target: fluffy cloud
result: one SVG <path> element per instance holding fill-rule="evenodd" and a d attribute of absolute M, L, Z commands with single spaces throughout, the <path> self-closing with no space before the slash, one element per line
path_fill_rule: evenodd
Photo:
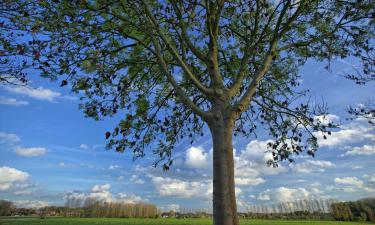
<path fill-rule="evenodd" d="M 200 169 L 210 169 L 212 164 L 212 150 L 208 153 L 206 153 L 204 149 L 200 147 L 191 147 L 187 150 L 186 155 L 186 165 L 191 168 Z"/>
<path fill-rule="evenodd" d="M 115 170 L 120 168 L 122 166 L 116 165 L 111 165 L 107 168 L 110 170 Z"/>
<path fill-rule="evenodd" d="M 15 149 L 15 153 L 18 155 L 28 157 L 33 157 L 42 155 L 46 153 L 47 151 L 47 149 L 42 147 L 36 147 L 26 148 L 18 147 Z"/>
<path fill-rule="evenodd" d="M 159 207 L 161 211 L 165 212 L 172 211 L 176 212 L 180 212 L 180 207 L 181 209 L 180 205 L 176 204 L 166 204 L 168 205 L 164 205 L 160 207 Z"/>
<path fill-rule="evenodd" d="M 151 177 L 152 182 L 158 192 L 162 196 L 172 196 L 182 198 L 191 198 L 193 197 L 206 199 L 210 199 L 212 194 L 212 182 L 202 182 L 194 181 L 190 182 L 172 178 L 156 177 Z"/>
<path fill-rule="evenodd" d="M 79 147 L 82 149 L 86 150 L 90 148 L 87 144 L 81 144 Z"/>
<path fill-rule="evenodd" d="M 9 98 L 4 96 L 0 96 L 0 105 L 4 105 L 17 106 L 21 106 L 28 105 L 29 103 L 29 102 L 21 100 L 18 100 L 14 98 Z"/>
<path fill-rule="evenodd" d="M 8 144 L 12 145 L 17 143 L 20 142 L 21 139 L 15 134 L 2 132 L 0 130 L 0 144 Z"/>
<path fill-rule="evenodd" d="M 50 205 L 50 203 L 44 201 L 34 200 L 18 200 L 16 201 L 12 201 L 14 202 L 16 207 L 29 208 L 40 208 L 45 207 Z"/>
<path fill-rule="evenodd" d="M 91 190 L 93 192 L 99 192 L 108 191 L 111 187 L 111 185 L 109 184 L 104 184 L 102 185 L 94 185 Z"/>
<path fill-rule="evenodd" d="M 77 206 L 73 204 L 81 204 L 83 203 L 85 199 L 94 199 L 99 201 L 108 202 L 134 203 L 147 202 L 148 200 L 134 194 L 130 194 L 124 193 L 113 194 L 110 190 L 111 186 L 110 184 L 97 184 L 92 187 L 90 192 L 75 192 L 67 193 L 65 197 L 66 199 L 70 199 L 81 200 L 79 201 L 68 201 L 72 206 L 77 207 Z"/>
<path fill-rule="evenodd" d="M 261 195 L 260 193 L 258 199 L 262 201 L 267 201 L 271 200 L 271 198 L 269 194 L 262 193 Z"/>
<path fill-rule="evenodd" d="M 235 173 L 239 176 L 243 175 L 247 177 L 247 173 L 252 173 L 255 171 L 260 174 L 267 175 L 274 175 L 282 173 L 287 172 L 287 168 L 281 165 L 279 167 L 275 168 L 267 166 L 266 163 L 268 160 L 272 159 L 272 153 L 268 152 L 267 145 L 270 141 L 270 140 L 261 141 L 257 140 L 252 140 L 246 147 L 235 159 L 236 167 L 237 172 Z"/>
<path fill-rule="evenodd" d="M 51 102 L 55 100 L 54 99 L 62 95 L 58 92 L 52 91 L 52 90 L 41 87 L 35 88 L 23 86 L 7 86 L 6 89 L 11 92 L 13 93 L 25 95 L 32 98 L 39 100 L 46 100 Z"/>
<path fill-rule="evenodd" d="M 268 189 L 265 191 L 259 194 L 258 199 L 260 200 L 267 201 L 271 200 L 277 202 L 291 202 L 299 200 L 310 199 L 317 199 L 321 197 L 322 193 L 322 192 L 315 188 L 311 189 L 301 188 L 289 188 L 284 186 L 274 189 Z"/>
<path fill-rule="evenodd" d="M 320 172 L 324 172 L 326 168 L 334 167 L 335 166 L 332 162 L 328 161 L 318 160 L 306 160 L 305 162 L 299 163 L 295 165 L 291 165 L 291 166 L 295 172 L 304 173 L 310 173 L 316 171 Z"/>
<path fill-rule="evenodd" d="M 262 178 L 258 177 L 254 178 L 250 178 L 236 177 L 235 180 L 235 184 L 241 186 L 255 186 L 263 183 L 266 181 Z"/>
<path fill-rule="evenodd" d="M 375 145 L 364 145 L 361 147 L 355 147 L 345 153 L 345 155 L 374 155 L 375 153 Z"/>
<path fill-rule="evenodd" d="M 335 183 L 342 184 L 347 184 L 352 186 L 361 187 L 364 185 L 363 181 L 360 180 L 356 177 L 347 177 L 343 178 L 335 178 L 334 181 Z"/>
<path fill-rule="evenodd" d="M 237 155 L 234 149 L 235 173 L 235 182 L 237 186 L 255 186 L 266 182 L 264 178 L 260 177 L 262 174 L 267 175 L 277 174 L 279 173 L 286 172 L 287 168 L 281 166 L 278 168 L 271 168 L 266 165 L 266 161 L 272 158 L 271 153 L 267 152 L 267 145 L 268 141 L 263 141 L 253 140 L 247 145 L 245 149 L 238 154 Z M 186 159 L 185 164 L 190 168 L 201 170 L 212 170 L 212 158 L 213 150 L 206 151 L 201 147 L 192 147 L 187 150 L 186 155 Z M 182 185 L 186 185 L 184 182 Z"/>
<path fill-rule="evenodd" d="M 346 190 L 350 190 L 345 192 L 353 192 L 355 191 L 354 187 L 355 188 L 366 191 L 367 192 L 375 192 L 375 188 L 368 185 L 363 181 L 356 177 L 345 177 L 341 178 L 335 178 L 334 181 L 336 184 L 345 185 L 343 189 Z"/>
<path fill-rule="evenodd" d="M 369 177 L 369 182 L 374 182 L 375 184 L 375 174 L 373 174 L 373 175 Z"/>
<path fill-rule="evenodd" d="M 145 182 L 141 179 L 140 179 L 138 175 L 132 175 L 130 179 L 130 181 L 134 183 L 135 184 L 144 184 Z"/>
<path fill-rule="evenodd" d="M 148 200 L 149 199 L 144 199 L 141 197 L 133 194 L 119 193 L 118 196 L 117 202 L 118 201 L 125 203 L 132 204 L 143 202 L 147 202 Z"/>
<path fill-rule="evenodd" d="M 10 189 L 15 183 L 20 182 L 26 181 L 28 179 L 29 175 L 28 173 L 18 170 L 14 168 L 8 167 L 0 167 L 0 191 L 5 191 Z"/>
<path fill-rule="evenodd" d="M 357 120 L 344 126 L 342 126 L 340 130 L 336 132 L 332 132 L 332 134 L 326 139 L 324 139 L 322 134 L 319 132 L 314 132 L 318 139 L 319 146 L 324 147 L 342 146 L 345 145 L 362 141 L 369 140 L 375 140 L 375 136 L 372 132 L 372 127 L 371 127 L 363 121 L 359 119 Z"/>
<path fill-rule="evenodd" d="M 364 167 L 360 165 L 355 165 L 351 167 L 354 171 L 355 170 L 361 169 Z"/>
<path fill-rule="evenodd" d="M 339 116 L 332 114 L 329 114 L 325 115 L 315 116 L 315 118 L 314 118 L 316 122 L 320 122 L 321 124 L 328 125 L 330 123 L 332 123 L 337 124 L 339 121 Z"/>

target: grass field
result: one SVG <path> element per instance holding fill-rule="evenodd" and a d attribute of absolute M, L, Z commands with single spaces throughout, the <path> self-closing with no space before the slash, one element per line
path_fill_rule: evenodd
<path fill-rule="evenodd" d="M 212 220 L 208 219 L 129 219 L 107 218 L 48 218 L 44 219 L 34 218 L 0 218 L 0 225 L 208 225 L 212 224 Z M 363 225 L 366 223 L 352 222 L 321 221 L 309 221 L 303 220 L 299 221 L 293 220 L 241 220 L 240 224 L 243 225 Z"/>

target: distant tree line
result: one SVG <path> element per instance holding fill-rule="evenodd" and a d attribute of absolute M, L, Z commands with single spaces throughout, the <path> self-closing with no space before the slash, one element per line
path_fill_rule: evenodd
<path fill-rule="evenodd" d="M 38 216 L 42 218 L 49 216 L 79 217 L 90 217 L 133 218 L 153 218 L 158 217 L 159 214 L 156 206 L 152 204 L 138 203 L 110 202 L 99 201 L 91 198 L 87 198 L 80 207 L 72 207 L 68 205 L 62 206 L 49 206 L 36 209 L 32 208 L 19 208 L 15 207 L 14 203 L 4 200 L 0 200 L 0 216 Z"/>
<path fill-rule="evenodd" d="M 158 217 L 158 211 L 156 206 L 152 204 L 136 203 L 115 203 L 111 202 L 111 203 L 95 201 L 88 205 L 78 208 L 73 208 L 67 207 L 67 209 L 64 213 L 64 216 L 69 217 L 101 217 L 122 218 L 153 218 Z"/>
<path fill-rule="evenodd" d="M 250 219 L 275 219 L 296 220 L 332 220 L 334 219 L 330 213 L 323 212 L 319 211 L 312 212 L 306 211 L 293 211 L 295 212 L 283 213 L 254 213 L 250 212 L 246 213 L 239 213 L 239 217 L 241 218 Z"/>
<path fill-rule="evenodd" d="M 4 200 L 0 200 L 0 216 L 39 216 L 43 218 L 46 216 L 83 217 L 99 217 L 122 218 L 154 218 L 158 217 L 169 218 L 208 218 L 212 217 L 212 213 L 204 210 L 197 211 L 184 209 L 179 212 L 171 211 L 160 213 L 155 205 L 151 204 L 139 203 L 111 202 L 100 201 L 93 198 L 80 199 L 76 198 L 69 198 L 64 206 L 49 206 L 37 209 L 33 208 L 17 208 L 12 202 Z M 238 213 L 240 218 L 249 219 L 292 219 L 327 220 L 352 221 L 364 221 L 375 222 L 375 198 L 367 198 L 356 201 L 344 202 L 340 202 L 331 199 L 325 200 L 302 200 L 294 202 L 285 202 L 272 205 L 257 205 L 249 206 L 247 213 Z"/>
<path fill-rule="evenodd" d="M 334 218 L 334 219 L 342 221 L 368 221 L 375 222 L 375 198 L 365 198 L 367 199 L 362 199 L 357 201 L 341 202 L 331 204 L 331 213 Z"/>
<path fill-rule="evenodd" d="M 247 213 L 260 214 L 289 214 L 295 212 L 308 212 L 312 213 L 315 212 L 330 213 L 330 205 L 339 201 L 332 199 L 303 199 L 305 200 L 300 200 L 292 202 L 280 202 L 275 204 L 265 205 L 251 205 L 247 207 Z"/>

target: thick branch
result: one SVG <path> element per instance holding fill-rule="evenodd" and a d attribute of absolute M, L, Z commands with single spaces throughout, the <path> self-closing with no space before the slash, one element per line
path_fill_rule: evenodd
<path fill-rule="evenodd" d="M 206 63 L 209 61 L 208 57 L 199 49 L 192 43 L 189 37 L 188 37 L 186 24 L 182 17 L 181 11 L 180 10 L 175 0 L 172 1 L 173 7 L 177 15 L 179 23 L 179 27 L 181 28 L 181 35 L 182 39 L 195 56 L 199 59 Z"/>
<path fill-rule="evenodd" d="M 160 47 L 158 41 L 153 38 L 152 39 L 153 43 L 155 47 L 155 50 L 156 56 L 161 67 L 167 78 L 167 79 L 171 84 L 175 90 L 176 93 L 180 100 L 187 106 L 195 113 L 202 117 L 203 119 L 207 119 L 209 117 L 208 113 L 204 111 L 193 102 L 191 101 L 186 93 L 179 85 L 170 72 L 166 63 L 162 55 Z"/>
<path fill-rule="evenodd" d="M 203 94 L 208 95 L 213 93 L 213 90 L 203 85 L 198 79 L 192 72 L 189 68 L 189 66 L 180 56 L 178 52 L 170 42 L 167 37 L 161 29 L 152 13 L 151 9 L 149 8 L 148 3 L 143 0 L 142 1 L 145 7 L 147 15 L 151 21 L 150 21 L 160 36 L 160 37 L 163 41 L 172 54 L 176 59 L 181 66 L 184 71 L 188 76 L 189 78 L 193 83 Z"/>
<path fill-rule="evenodd" d="M 280 32 L 279 31 L 283 18 L 290 4 L 291 0 L 289 0 L 286 4 L 281 13 L 276 25 L 272 42 L 270 44 L 270 48 L 268 52 L 264 61 L 262 69 L 256 74 L 254 78 L 251 82 L 246 92 L 239 101 L 234 107 L 231 114 L 234 116 L 239 114 L 246 110 L 247 110 L 252 98 L 256 91 L 259 83 L 265 74 L 266 74 L 270 67 L 277 48 L 278 41 L 282 35 L 284 35 L 287 31 L 292 22 L 296 19 L 299 13 L 302 8 L 301 4 L 290 18 L 286 22 L 282 28 Z"/>

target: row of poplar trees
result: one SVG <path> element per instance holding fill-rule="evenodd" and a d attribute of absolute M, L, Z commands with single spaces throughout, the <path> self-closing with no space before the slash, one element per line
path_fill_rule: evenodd
<path fill-rule="evenodd" d="M 114 217 L 121 218 L 154 218 L 158 216 L 158 211 L 156 206 L 152 204 L 138 203 L 113 202 L 107 202 L 99 201 L 94 199 L 90 199 L 85 201 L 83 205 L 79 207 L 71 207 L 67 206 L 67 210 L 64 212 L 64 216 L 71 217 L 109 217 L 116 218 Z"/>

